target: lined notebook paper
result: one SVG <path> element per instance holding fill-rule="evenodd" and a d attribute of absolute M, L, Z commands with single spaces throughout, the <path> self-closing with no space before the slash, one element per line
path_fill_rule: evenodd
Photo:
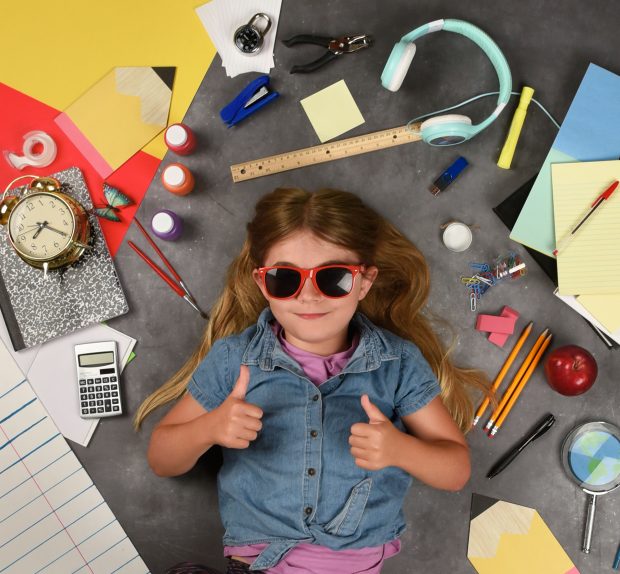
<path fill-rule="evenodd" d="M 510 234 L 511 239 L 550 256 L 555 248 L 554 238 L 552 189 L 550 165 L 564 162 L 610 160 L 617 159 L 620 153 L 620 115 L 617 110 L 620 99 L 620 76 L 591 63 L 587 70 L 542 167 L 529 195 Z"/>
<path fill-rule="evenodd" d="M 4 345 L 0 342 L 0 481 L 0 574 L 145 574 L 149 571 L 96 487 L 50 418 Z"/>
<path fill-rule="evenodd" d="M 583 295 L 620 292 L 620 258 L 619 254 L 620 232 L 620 193 L 616 192 L 588 220 L 577 233 L 575 239 L 557 254 L 559 293 L 563 295 Z M 584 215 L 599 195 L 615 180 L 620 178 L 620 160 L 611 161 L 552 164 L 552 179 L 556 245 L 565 236 Z"/>

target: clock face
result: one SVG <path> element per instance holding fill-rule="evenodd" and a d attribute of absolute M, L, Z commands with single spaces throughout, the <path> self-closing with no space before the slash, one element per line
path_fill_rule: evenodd
<path fill-rule="evenodd" d="M 13 208 L 9 221 L 9 233 L 14 246 L 23 255 L 31 259 L 44 261 L 53 259 L 66 249 L 71 242 L 75 224 L 75 218 L 73 213 L 66 203 L 56 196 L 46 193 L 34 193 L 26 196 Z"/>

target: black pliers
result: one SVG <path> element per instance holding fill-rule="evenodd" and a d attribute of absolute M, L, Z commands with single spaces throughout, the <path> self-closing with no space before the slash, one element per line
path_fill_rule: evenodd
<path fill-rule="evenodd" d="M 300 34 L 282 42 L 288 47 L 291 47 L 298 44 L 312 44 L 321 46 L 327 48 L 327 52 L 315 61 L 301 65 L 295 65 L 291 68 L 290 73 L 308 73 L 316 70 L 328 62 L 345 53 L 350 53 L 355 52 L 361 49 L 370 47 L 373 43 L 372 36 L 363 34 L 350 36 L 344 36 L 337 38 L 332 38 L 310 35 Z"/>

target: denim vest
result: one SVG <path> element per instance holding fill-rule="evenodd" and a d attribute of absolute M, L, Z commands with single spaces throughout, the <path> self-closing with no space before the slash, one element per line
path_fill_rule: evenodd
<path fill-rule="evenodd" d="M 305 375 L 297 362 L 284 352 L 269 324 L 273 317 L 268 307 L 261 314 L 257 323 L 240 334 L 218 340 L 195 372 L 188 386 L 190 394 L 208 411 L 218 407 L 230 393 L 238 376 L 240 363 L 250 366 L 250 380 L 245 400 L 263 409 L 262 428 L 257 439 L 246 449 L 223 449 L 223 464 L 218 476 L 220 514 L 225 530 L 223 544 L 232 546 L 267 543 L 267 547 L 252 564 L 253 571 L 272 567 L 299 542 L 319 544 L 335 550 L 379 546 L 399 536 L 406 526 L 402 510 L 404 497 L 411 482 L 411 476 L 396 466 L 369 472 L 355 465 L 348 441 L 352 424 L 369 421 L 360 403 L 361 394 L 368 394 L 371 401 L 401 430 L 406 430 L 399 417 L 413 413 L 430 402 L 440 391 L 436 377 L 416 345 L 372 324 L 363 314 L 356 313 L 351 324 L 360 333 L 360 343 L 342 373 L 329 379 L 317 388 Z"/>

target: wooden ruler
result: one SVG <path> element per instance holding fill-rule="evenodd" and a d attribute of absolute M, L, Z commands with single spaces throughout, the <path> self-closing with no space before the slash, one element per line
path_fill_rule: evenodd
<path fill-rule="evenodd" d="M 348 157 L 417 141 L 421 139 L 418 132 L 419 125 L 415 124 L 409 127 L 405 126 L 398 127 L 319 145 L 234 165 L 230 167 L 232 176 L 234 182 L 239 182 L 312 165 L 342 159 Z"/>

